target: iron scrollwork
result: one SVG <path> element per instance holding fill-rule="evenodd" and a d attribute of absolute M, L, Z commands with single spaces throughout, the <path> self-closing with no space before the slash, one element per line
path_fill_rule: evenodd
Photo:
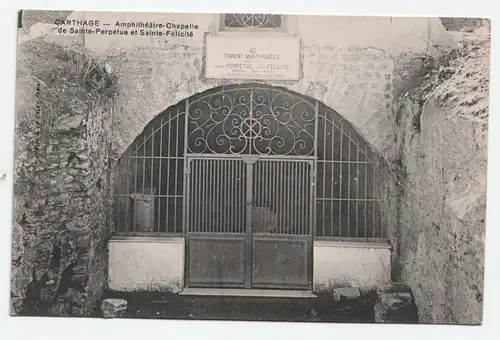
<path fill-rule="evenodd" d="M 282 20 L 281 15 L 275 14 L 256 14 L 234 13 L 224 14 L 224 26 L 227 28 L 280 28 L 282 24 Z"/>
<path fill-rule="evenodd" d="M 312 156 L 314 152 L 315 126 L 316 115 L 315 104 L 288 92 L 264 87 L 241 88 L 224 90 L 195 99 L 189 106 L 188 117 L 188 136 L 187 140 L 189 153 L 240 154 Z"/>

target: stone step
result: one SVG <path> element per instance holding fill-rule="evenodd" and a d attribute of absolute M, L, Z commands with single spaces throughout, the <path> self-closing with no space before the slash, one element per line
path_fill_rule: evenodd
<path fill-rule="evenodd" d="M 301 290 L 283 290 L 261 289 L 235 289 L 213 288 L 186 288 L 178 294 L 180 295 L 203 296 L 222 296 L 243 297 L 288 298 L 317 298 L 311 291 Z"/>

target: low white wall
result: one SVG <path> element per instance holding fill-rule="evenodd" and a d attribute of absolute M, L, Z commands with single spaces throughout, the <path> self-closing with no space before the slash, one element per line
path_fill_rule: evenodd
<path fill-rule="evenodd" d="M 109 289 L 117 291 L 168 291 L 177 292 L 183 288 L 184 260 L 184 254 L 185 244 L 183 238 L 174 238 L 128 237 L 124 238 L 114 237 L 109 241 L 109 256 L 108 285 Z"/>
<path fill-rule="evenodd" d="M 314 241 L 313 284 L 315 292 L 339 287 L 353 286 L 368 289 L 372 288 L 380 284 L 390 282 L 391 260 L 391 252 L 389 244 L 377 243 Z"/>
<path fill-rule="evenodd" d="M 109 289 L 119 291 L 168 291 L 177 292 L 183 288 L 185 243 L 183 238 L 119 237 L 113 237 L 109 243 L 109 256 L 108 283 Z M 391 252 L 388 244 L 347 242 L 315 241 L 314 246 L 313 280 L 315 292 L 337 287 L 354 286 L 367 289 L 390 281 Z"/>

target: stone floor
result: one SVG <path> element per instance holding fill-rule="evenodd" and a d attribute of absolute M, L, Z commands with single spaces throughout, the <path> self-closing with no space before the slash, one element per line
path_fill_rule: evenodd
<path fill-rule="evenodd" d="M 319 294 L 317 298 L 269 298 L 247 297 L 182 296 L 177 294 L 165 293 L 129 293 L 107 292 L 104 298 L 119 298 L 128 300 L 128 308 L 121 318 L 164 319 L 222 320 L 261 321 L 284 321 L 317 322 L 367 323 L 374 322 L 374 295 L 361 295 L 358 299 L 336 302 L 330 293 Z M 95 317 L 103 317 L 99 305 L 94 314 Z"/>

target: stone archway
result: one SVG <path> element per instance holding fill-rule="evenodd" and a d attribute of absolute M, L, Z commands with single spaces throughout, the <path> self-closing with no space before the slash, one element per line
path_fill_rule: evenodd
<path fill-rule="evenodd" d="M 186 238 L 185 285 L 204 286 L 310 289 L 312 284 L 312 241 L 317 238 L 359 240 L 384 238 L 384 232 L 380 223 L 380 204 L 377 175 L 378 158 L 375 152 L 351 125 L 333 110 L 316 100 L 281 88 L 260 84 L 245 84 L 218 87 L 193 96 L 168 109 L 153 119 L 120 159 L 115 196 L 115 229 L 117 234 L 165 237 L 176 235 Z"/>

